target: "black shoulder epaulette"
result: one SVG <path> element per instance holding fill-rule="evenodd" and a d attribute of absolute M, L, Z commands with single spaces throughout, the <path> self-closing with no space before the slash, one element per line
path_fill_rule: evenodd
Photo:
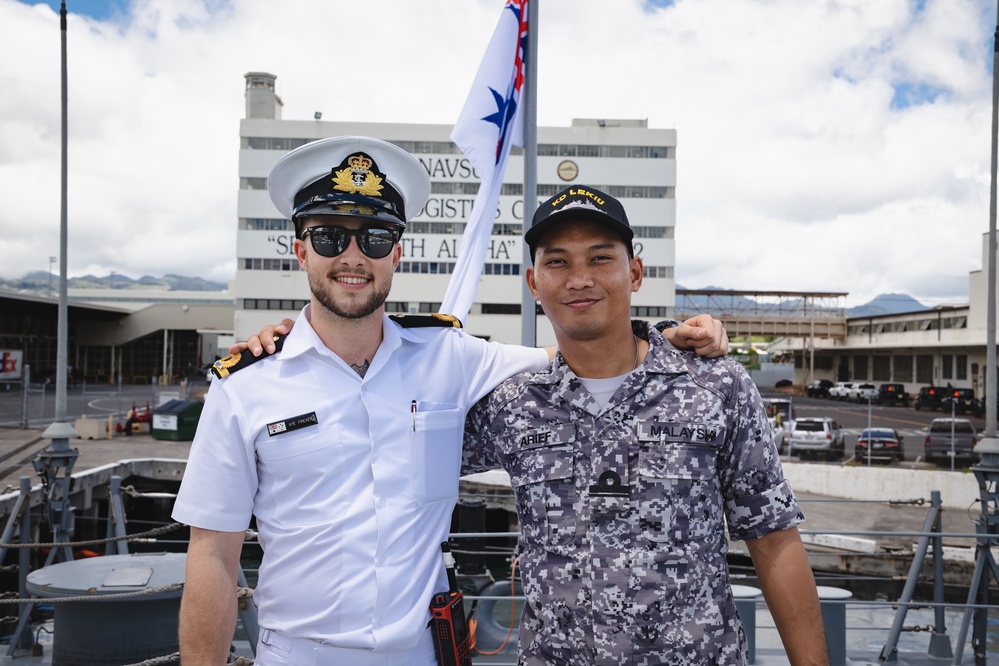
<path fill-rule="evenodd" d="M 229 355 L 214 362 L 211 368 L 211 372 L 218 378 L 223 378 L 262 359 L 272 355 L 273 354 L 264 349 L 260 356 L 255 356 L 248 351 L 241 352 Z M 283 336 L 275 336 L 273 341 L 275 346 L 275 353 L 281 350 L 283 346 L 284 340 Z"/>
<path fill-rule="evenodd" d="M 399 314 L 390 314 L 389 318 L 404 328 L 445 327 L 462 328 L 462 322 L 455 317 L 447 314 L 434 313 L 427 315 Z"/>

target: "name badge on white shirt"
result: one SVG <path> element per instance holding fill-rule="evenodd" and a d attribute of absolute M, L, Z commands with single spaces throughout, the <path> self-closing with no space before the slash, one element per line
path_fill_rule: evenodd
<path fill-rule="evenodd" d="M 318 419 L 315 411 L 310 413 L 267 424 L 267 430 L 270 437 L 308 427 L 318 425 Z"/>

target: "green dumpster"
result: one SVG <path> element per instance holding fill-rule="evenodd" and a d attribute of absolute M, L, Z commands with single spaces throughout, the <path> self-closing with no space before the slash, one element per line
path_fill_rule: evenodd
<path fill-rule="evenodd" d="M 175 399 L 167 402 L 155 408 L 153 412 L 151 433 L 154 439 L 164 440 L 185 441 L 193 440 L 204 404 L 200 401 Z"/>

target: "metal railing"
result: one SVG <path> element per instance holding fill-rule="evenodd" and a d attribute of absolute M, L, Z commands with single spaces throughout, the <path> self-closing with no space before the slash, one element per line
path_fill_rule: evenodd
<path fill-rule="evenodd" d="M 984 654 L 999 650 L 999 635 L 993 636 L 991 649 L 985 628 L 989 611 L 999 620 L 999 605 L 988 603 L 976 603 L 974 597 L 983 578 L 982 566 L 988 566 L 988 557 L 981 554 L 999 543 L 999 535 L 982 532 L 942 532 L 940 492 L 933 491 L 923 528 L 915 531 L 829 530 L 799 530 L 803 536 L 834 535 L 868 537 L 911 537 L 917 540 L 905 577 L 830 573 L 814 566 L 832 666 L 847 664 L 847 653 L 886 663 L 896 662 L 903 652 L 911 663 L 914 656 L 936 664 L 961 664 L 965 651 L 973 653 L 977 663 L 984 663 Z M 752 656 L 761 642 L 771 652 L 783 653 L 779 637 L 760 590 L 751 586 L 756 575 L 732 569 L 730 578 L 734 588 L 740 588 L 736 601 L 742 615 L 752 612 L 752 617 L 743 617 Z M 967 591 L 969 595 L 966 601 L 948 601 L 944 592 L 944 539 L 970 541 L 976 548 L 976 572 Z M 496 621 L 493 612 L 497 603 L 523 603 L 523 595 L 495 594 L 510 584 L 490 581 L 478 588 L 490 592 L 465 594 L 475 612 L 479 630 L 486 628 L 489 639 L 485 652 L 491 652 L 496 648 L 495 637 L 505 635 L 510 626 Z M 895 587 L 903 579 L 904 587 L 895 599 L 862 599 L 852 591 L 887 584 Z M 854 559 L 900 558 L 899 553 L 883 552 L 866 553 L 822 552 L 811 550 L 809 556 L 820 560 L 823 556 Z M 485 664 L 516 664 L 516 630 L 500 654 L 487 656 Z M 451 538 L 457 541 L 519 537 L 519 532 L 479 532 L 452 533 Z M 931 596 L 917 600 L 916 591 L 923 580 L 923 571 L 927 556 L 931 556 Z M 497 551 L 481 550 L 470 553 L 459 545 L 451 548 L 461 564 L 464 555 L 497 556 Z M 968 638 L 968 626 L 973 617 L 983 629 L 982 634 Z M 953 649 L 948 628 L 954 629 L 958 623 L 961 627 Z M 871 634 L 885 639 L 876 650 L 869 644 Z M 870 501 L 827 499 L 817 501 L 849 503 Z M 994 571 L 993 580 L 999 583 L 999 571 Z M 506 606 L 498 615 L 505 617 Z M 913 637 L 926 635 L 925 641 Z M 483 603 L 487 612 L 480 612 Z"/>
<path fill-rule="evenodd" d="M 802 536 L 843 535 L 866 537 L 910 537 L 917 540 L 906 569 L 897 575 L 841 574 L 829 573 L 824 566 L 812 564 L 821 591 L 846 589 L 854 593 L 848 598 L 833 598 L 826 593 L 822 606 L 833 664 L 844 664 L 847 655 L 890 664 L 902 656 L 910 663 L 960 664 L 966 652 L 975 654 L 976 664 L 999 651 L 999 636 L 983 636 L 967 635 L 971 622 L 999 613 L 999 606 L 976 600 L 980 582 L 999 581 L 989 550 L 999 542 L 992 520 L 974 532 L 942 532 L 940 494 L 935 491 L 927 502 L 927 511 L 922 530 L 801 530 Z M 469 610 L 475 609 L 483 652 L 493 651 L 509 631 L 511 635 L 504 649 L 496 655 L 475 655 L 476 664 L 516 664 L 516 638 L 509 622 L 499 623 L 496 618 L 511 618 L 518 619 L 523 595 L 509 595 L 509 578 L 496 580 L 487 568 L 478 573 L 462 575 Z M 488 558 L 503 564 L 491 567 L 498 572 L 513 565 L 518 531 L 496 532 L 477 529 L 473 521 L 461 521 L 462 531 L 451 535 L 461 572 L 469 571 L 468 562 Z M 754 595 L 736 597 L 754 654 L 782 654 L 780 641 L 764 599 Z M 965 541 L 976 547 L 976 575 L 964 591 L 968 598 L 962 602 L 946 596 L 943 583 L 945 541 Z M 121 496 L 128 488 L 111 487 L 108 522 L 108 538 L 123 536 L 124 512 Z M 847 558 L 857 562 L 882 558 L 907 559 L 896 552 L 809 552 L 813 558 Z M 754 571 L 733 561 L 730 577 L 733 585 L 751 589 L 756 582 Z M 256 633 L 253 603 L 243 604 L 250 615 L 241 614 L 241 634 L 253 647 Z M 245 563 L 239 587 L 250 590 L 256 579 L 256 567 Z M 863 593 L 878 584 L 896 590 L 890 599 Z M 157 539 L 154 545 L 170 548 L 184 543 L 174 538 Z M 840 502 L 845 506 L 870 501 L 827 499 L 817 501 Z M 931 557 L 930 576 L 924 579 L 926 557 Z M 258 547 L 252 533 L 246 543 L 250 549 Z M 920 591 L 924 585 L 932 586 L 929 594 Z M 498 546 L 489 545 L 496 540 L 505 542 Z M 13 532 L 1 541 L 9 543 Z M 486 632 L 493 640 L 486 645 Z M 22 495 L 29 490 L 22 484 Z M 254 551 L 247 551 L 252 562 Z"/>
<path fill-rule="evenodd" d="M 146 384 L 96 384 L 83 381 L 67 389 L 67 420 L 71 422 L 82 416 L 106 418 L 110 416 L 117 423 L 123 423 L 133 407 L 155 407 L 168 398 L 188 399 L 199 388 L 187 382 L 174 385 Z M 30 367 L 25 366 L 24 379 L 0 383 L 0 427 L 33 428 L 43 428 L 55 421 L 55 400 L 48 396 L 53 393 L 54 383 L 47 379 L 41 382 L 32 381 Z"/>

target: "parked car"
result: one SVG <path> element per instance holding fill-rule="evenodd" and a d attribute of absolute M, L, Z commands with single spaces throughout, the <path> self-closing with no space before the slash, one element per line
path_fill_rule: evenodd
<path fill-rule="evenodd" d="M 793 424 L 795 411 L 790 399 L 784 398 L 764 398 L 763 401 L 773 432 L 774 440 L 780 452 L 785 452 L 787 437 Z"/>
<path fill-rule="evenodd" d="M 913 405 L 916 410 L 926 409 L 930 411 L 938 410 L 940 407 L 944 389 L 940 387 L 930 386 L 926 386 L 920 388 Z"/>
<path fill-rule="evenodd" d="M 877 389 L 874 384 L 866 383 L 857 383 L 852 386 L 849 391 L 848 398 L 850 401 L 859 402 L 867 402 L 869 398 L 872 400 L 876 398 L 877 394 Z"/>
<path fill-rule="evenodd" d="M 850 390 L 854 384 L 853 382 L 837 382 L 827 390 L 830 398 L 835 399 L 846 400 Z"/>
<path fill-rule="evenodd" d="M 984 407 L 981 402 L 975 397 L 973 389 L 967 388 L 948 388 L 942 390 L 944 394 L 941 400 L 940 409 L 945 412 L 952 412 L 958 414 L 971 414 L 974 416 L 981 416 L 984 411 Z"/>
<path fill-rule="evenodd" d="M 791 454 L 796 453 L 803 459 L 815 456 L 842 458 L 845 451 L 845 435 L 836 421 L 827 417 L 803 417 L 795 420 L 789 443 Z"/>
<path fill-rule="evenodd" d="M 829 397 L 829 389 L 835 384 L 831 380 L 825 379 L 821 379 L 811 382 L 806 388 L 806 393 L 808 397 Z"/>
<path fill-rule="evenodd" d="M 963 418 L 947 418 L 935 418 L 929 426 L 924 444 L 925 450 L 924 459 L 928 462 L 934 462 L 943 467 L 950 467 L 951 455 L 956 460 L 977 462 L 979 457 L 973 450 L 977 442 L 975 427 L 970 420 Z"/>
<path fill-rule="evenodd" d="M 896 430 L 887 428 L 872 428 L 863 430 L 859 436 L 855 446 L 854 456 L 857 461 L 863 463 L 869 459 L 873 462 L 883 462 L 887 464 L 894 462 L 901 462 L 903 458 L 902 437 Z M 869 450 L 868 445 L 870 441 L 871 445 Z"/>
<path fill-rule="evenodd" d="M 770 425 L 772 430 L 772 434 L 775 445 L 779 453 L 783 453 L 786 447 L 787 435 L 785 428 L 783 426 L 776 423 L 775 419 L 771 418 L 770 421 Z"/>
<path fill-rule="evenodd" d="M 796 411 L 793 407 L 791 399 L 786 398 L 764 398 L 763 401 L 765 408 L 769 417 L 774 418 L 779 417 L 780 423 L 789 427 L 789 424 L 795 420 L 795 415 Z"/>
<path fill-rule="evenodd" d="M 907 406 L 910 400 L 910 396 L 905 390 L 904 384 L 898 383 L 884 383 L 879 386 L 876 401 L 877 405 Z"/>

